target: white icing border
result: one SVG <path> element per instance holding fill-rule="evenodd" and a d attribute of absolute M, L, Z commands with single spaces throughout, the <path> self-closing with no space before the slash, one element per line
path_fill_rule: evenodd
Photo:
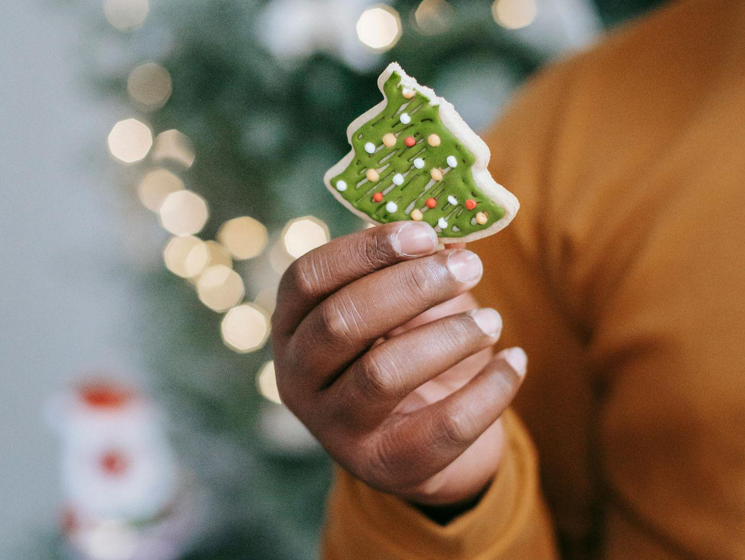
<path fill-rule="evenodd" d="M 347 128 L 347 140 L 351 146 L 353 134 L 364 124 L 373 119 L 383 111 L 388 102 L 383 85 L 394 72 L 400 74 L 402 86 L 419 92 L 429 99 L 431 104 L 440 106 L 440 120 L 471 152 L 476 159 L 471 171 L 475 184 L 490 200 L 504 209 L 505 213 L 502 218 L 487 228 L 461 237 L 439 237 L 442 244 L 450 244 L 468 242 L 489 236 L 503 229 L 513 220 L 521 205 L 513 194 L 495 181 L 488 170 L 490 151 L 485 142 L 469 127 L 451 104 L 443 98 L 436 95 L 432 89 L 421 85 L 412 77 L 406 74 L 398 63 L 392 61 L 380 75 L 377 84 L 385 99 L 354 120 Z M 342 173 L 354 159 L 355 155 L 353 148 L 346 156 L 325 173 L 324 182 L 331 194 L 349 210 L 367 222 L 375 224 L 381 223 L 356 208 L 342 196 L 330 182 L 333 177 Z"/>

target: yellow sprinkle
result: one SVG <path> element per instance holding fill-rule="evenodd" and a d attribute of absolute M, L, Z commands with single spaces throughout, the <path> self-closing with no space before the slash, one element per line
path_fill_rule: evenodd
<path fill-rule="evenodd" d="M 405 88 L 402 90 L 402 94 L 404 98 L 409 99 L 413 98 L 415 95 L 415 91 L 412 89 Z"/>
<path fill-rule="evenodd" d="M 421 221 L 423 217 L 423 213 L 418 209 L 413 209 L 410 215 L 413 221 Z"/>
<path fill-rule="evenodd" d="M 372 182 L 377 182 L 379 179 L 379 174 L 376 170 L 371 168 L 370 170 L 369 168 L 366 174 L 368 180 Z"/>
<path fill-rule="evenodd" d="M 479 225 L 483 225 L 487 223 L 488 219 L 488 215 L 484 212 L 478 212 L 476 215 L 476 221 Z"/>
<path fill-rule="evenodd" d="M 383 136 L 382 140 L 383 144 L 387 147 L 393 147 L 396 143 L 397 139 L 395 135 L 391 133 L 388 133 Z"/>
<path fill-rule="evenodd" d="M 435 147 L 436 147 L 440 146 L 441 142 L 441 141 L 440 137 L 436 134 L 431 134 L 428 138 L 428 142 L 430 146 Z"/>
<path fill-rule="evenodd" d="M 436 181 L 440 181 L 443 179 L 443 175 L 442 171 L 438 168 L 433 168 L 431 171 L 431 177 Z"/>

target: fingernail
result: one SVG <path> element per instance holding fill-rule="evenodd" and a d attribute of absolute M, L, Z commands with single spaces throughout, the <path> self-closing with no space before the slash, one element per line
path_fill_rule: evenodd
<path fill-rule="evenodd" d="M 392 240 L 392 244 L 395 250 L 400 254 L 408 256 L 423 255 L 434 252 L 438 242 L 437 236 L 433 228 L 427 224 L 419 222 L 406 224 L 397 231 Z"/>
<path fill-rule="evenodd" d="M 473 310 L 470 315 L 481 330 L 489 337 L 494 337 L 498 335 L 502 328 L 502 319 L 500 315 L 496 310 L 489 308 Z"/>
<path fill-rule="evenodd" d="M 458 250 L 449 254 L 447 260 L 447 266 L 450 271 L 459 282 L 466 283 L 471 283 L 477 280 L 482 276 L 483 268 L 481 261 L 477 255 L 470 251 L 464 250 Z"/>
<path fill-rule="evenodd" d="M 523 377 L 526 373 L 527 369 L 527 356 L 524 350 L 519 347 L 513 347 L 503 351 L 504 355 L 504 358 L 507 362 L 517 374 L 519 377 Z"/>

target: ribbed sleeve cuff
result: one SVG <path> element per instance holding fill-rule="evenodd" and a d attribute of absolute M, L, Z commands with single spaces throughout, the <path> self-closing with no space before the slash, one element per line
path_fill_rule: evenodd
<path fill-rule="evenodd" d="M 507 448 L 495 478 L 478 504 L 445 526 L 438 525 L 407 503 L 393 496 L 373 490 L 339 468 L 330 498 L 326 529 L 323 542 L 325 560 L 369 559 L 384 560 L 420 559 L 437 560 L 491 560 L 505 558 L 542 560 L 555 557 L 551 527 L 539 493 L 536 454 L 525 428 L 514 413 L 508 412 L 503 418 L 507 439 Z"/>

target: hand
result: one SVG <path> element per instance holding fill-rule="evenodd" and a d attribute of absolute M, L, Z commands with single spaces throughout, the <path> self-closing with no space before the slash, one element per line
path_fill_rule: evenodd
<path fill-rule="evenodd" d="M 282 399 L 342 467 L 372 487 L 423 505 L 463 504 L 477 497 L 493 477 L 501 456 L 504 438 L 500 417 L 513 399 L 526 371 L 526 354 L 515 347 L 492 357 L 491 347 L 501 334 L 502 321 L 494 309 L 479 309 L 468 291 L 480 281 L 483 266 L 476 254 L 459 248 L 436 252 L 438 240 L 432 227 L 422 222 L 399 222 L 372 228 L 333 241 L 296 260 L 281 280 L 273 323 L 273 339 L 278 387 Z"/>

